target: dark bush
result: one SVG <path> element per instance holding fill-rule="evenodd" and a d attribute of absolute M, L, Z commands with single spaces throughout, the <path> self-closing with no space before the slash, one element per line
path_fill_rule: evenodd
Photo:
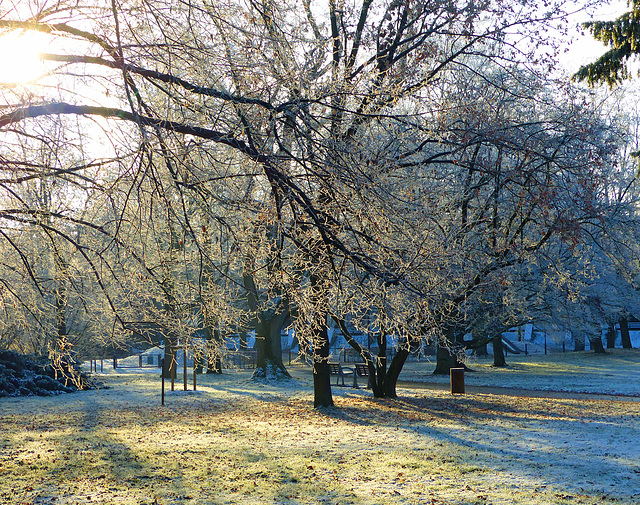
<path fill-rule="evenodd" d="M 72 392 L 78 389 L 87 389 L 95 387 L 88 377 L 73 364 L 66 360 L 61 363 L 60 370 L 56 370 L 46 358 L 25 356 L 15 352 L 6 350 L 0 350 L 0 397 L 15 396 L 29 396 L 33 395 L 48 396 L 55 394 Z"/>

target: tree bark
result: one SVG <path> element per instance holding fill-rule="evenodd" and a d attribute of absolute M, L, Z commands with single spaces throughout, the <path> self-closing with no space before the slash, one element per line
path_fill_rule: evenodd
<path fill-rule="evenodd" d="M 596 354 L 606 354 L 606 352 L 603 345 L 602 339 L 600 335 L 588 335 L 589 340 L 592 348 Z"/>
<path fill-rule="evenodd" d="M 396 388 L 398 379 L 404 365 L 409 355 L 409 348 L 401 347 L 391 361 L 385 379 L 382 389 L 382 393 L 384 397 L 393 398 L 397 398 Z"/>
<path fill-rule="evenodd" d="M 502 338 L 502 334 L 498 334 L 492 338 L 493 346 L 493 355 L 494 359 L 493 366 L 501 368 L 507 367 L 507 365 L 504 352 L 504 348 Z"/>
<path fill-rule="evenodd" d="M 203 357 L 201 354 L 197 353 L 194 352 L 193 356 L 194 364 L 194 373 L 197 374 L 202 374 L 204 369 L 203 362 Z"/>
<path fill-rule="evenodd" d="M 256 326 L 256 368 L 251 378 L 256 379 L 273 378 L 278 379 L 291 377 L 282 360 L 281 337 L 281 330 L 288 317 L 288 313 L 282 313 L 270 316 L 267 314 L 263 313 L 259 315 L 258 322 Z"/>
<path fill-rule="evenodd" d="M 617 333 L 613 324 L 609 324 L 607 332 L 606 343 L 607 349 L 610 349 L 615 347 L 615 342 L 617 335 Z"/>
<path fill-rule="evenodd" d="M 282 361 L 281 336 L 281 329 L 290 317 L 288 300 L 283 296 L 274 308 L 263 311 L 259 305 L 257 288 L 253 277 L 246 265 L 243 277 L 244 285 L 247 291 L 247 298 L 250 309 L 253 313 L 256 324 L 256 368 L 251 379 L 262 380 L 266 378 L 291 378 Z"/>
<path fill-rule="evenodd" d="M 376 364 L 376 372 L 375 376 L 369 376 L 371 386 L 375 381 L 378 387 L 377 390 L 381 398 L 385 395 L 384 388 L 387 372 L 387 335 L 382 329 L 380 333 L 377 337 L 378 349 L 378 358 Z"/>
<path fill-rule="evenodd" d="M 476 352 L 477 356 L 488 356 L 487 343 L 482 343 L 476 348 Z"/>
<path fill-rule="evenodd" d="M 325 316 L 325 324 L 317 328 L 313 346 L 313 368 L 314 390 L 314 408 L 326 407 L 330 407 L 334 406 L 332 395 L 330 379 L 330 370 L 328 365 L 330 352 L 330 344 L 327 333 L 326 318 Z"/>
<path fill-rule="evenodd" d="M 622 347 L 625 349 L 631 349 L 632 347 L 629 330 L 628 323 L 628 318 L 620 318 L 620 327 L 622 342 Z"/>
<path fill-rule="evenodd" d="M 451 326 L 444 329 L 441 339 L 438 343 L 438 346 L 436 354 L 436 368 L 433 373 L 437 375 L 449 375 L 451 368 L 457 368 L 462 367 L 466 368 L 464 364 L 460 361 L 454 351 L 455 341 L 455 328 Z"/>
<path fill-rule="evenodd" d="M 205 338 L 207 347 L 214 349 L 213 358 L 209 356 L 207 367 L 207 374 L 222 374 L 222 361 L 219 350 L 215 347 L 221 347 L 222 341 L 219 330 L 212 331 L 210 326 L 208 324 L 205 328 Z M 211 342 L 216 342 L 212 346 Z"/>
<path fill-rule="evenodd" d="M 457 356 L 446 347 L 442 345 L 439 345 L 436 354 L 436 368 L 433 373 L 437 375 L 448 375 L 451 368 L 457 368 L 465 366 L 458 360 Z"/>

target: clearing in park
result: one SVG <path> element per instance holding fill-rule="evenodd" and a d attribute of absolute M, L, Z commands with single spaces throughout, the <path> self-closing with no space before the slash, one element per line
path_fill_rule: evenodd
<path fill-rule="evenodd" d="M 314 410 L 312 387 L 307 369 L 293 366 L 295 380 L 283 385 L 261 385 L 249 381 L 249 372 L 232 370 L 220 376 L 199 376 L 198 391 L 168 391 L 166 407 L 160 407 L 160 381 L 157 373 L 106 373 L 100 377 L 109 388 L 44 398 L 0 398 L 0 502 L 4 504 L 232 504 L 236 503 L 337 504 L 640 504 L 640 350 L 616 350 L 601 358 L 590 353 L 514 358 L 509 369 L 498 371 L 476 362 L 477 374 L 467 374 L 467 394 L 453 396 L 430 376 L 428 363 L 411 364 L 402 377 L 406 380 L 432 381 L 419 387 L 403 383 L 398 400 L 375 400 L 367 390 L 333 387 L 337 408 Z"/>

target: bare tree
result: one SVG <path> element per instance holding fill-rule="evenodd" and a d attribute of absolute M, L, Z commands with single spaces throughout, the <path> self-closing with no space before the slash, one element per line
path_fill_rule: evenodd
<path fill-rule="evenodd" d="M 74 41 L 73 47 L 43 57 L 53 66 L 42 84 L 58 84 L 57 92 L 25 103 L 13 102 L 0 120 L 0 129 L 21 127 L 25 135 L 41 118 L 71 115 L 104 128 L 116 151 L 134 143 L 128 162 L 111 165 L 130 179 L 117 177 L 123 192 L 131 196 L 143 182 L 150 185 L 150 194 L 201 258 L 208 256 L 190 208 L 207 208 L 208 199 L 220 197 L 216 188 L 224 181 L 224 220 L 244 265 L 224 277 L 242 285 L 258 325 L 272 304 L 278 319 L 291 312 L 299 336 L 306 338 L 313 355 L 316 406 L 331 405 L 326 324 L 332 311 L 330 287 L 338 285 L 347 272 L 349 286 L 381 287 L 393 296 L 378 298 L 376 308 L 381 348 L 388 331 L 417 336 L 434 324 L 443 326 L 458 318 L 460 305 L 497 269 L 516 261 L 511 249 L 524 223 L 535 223 L 526 213 L 514 221 L 492 217 L 491 195 L 509 195 L 504 183 L 521 168 L 527 175 L 515 177 L 518 185 L 531 189 L 536 202 L 544 201 L 545 182 L 532 169 L 555 165 L 551 146 L 523 149 L 522 142 L 506 141 L 502 147 L 495 131 L 473 124 L 475 109 L 460 110 L 437 82 L 449 83 L 471 59 L 505 65 L 534 56 L 548 62 L 538 47 L 515 42 L 508 34 L 518 28 L 522 39 L 539 35 L 545 26 L 563 19 L 562 2 L 531 2 L 529 10 L 499 0 L 481 5 L 463 2 L 383 1 L 349 5 L 330 0 L 322 10 L 304 0 L 287 2 L 117 2 L 105 8 L 59 2 L 52 6 L 12 9 L 1 14 L 0 28 L 37 30 L 57 39 Z M 487 152 L 494 158 L 509 154 L 514 164 L 505 175 L 499 170 L 493 185 L 481 186 L 484 207 L 475 208 L 477 179 L 484 178 L 484 162 L 473 154 L 475 148 L 493 143 Z M 152 290 L 164 292 L 168 313 L 178 314 L 173 304 L 180 290 L 167 270 L 150 268 L 142 255 L 135 256 Z M 571 154 L 562 142 L 574 138 L 545 121 L 527 127 L 536 142 L 557 140 L 554 148 L 566 162 Z M 446 177 L 461 170 L 469 174 L 470 185 L 461 201 L 451 196 Z M 249 219 L 267 231 L 259 252 L 253 251 L 251 227 L 244 226 Z M 256 256 L 274 275 L 264 275 L 267 284 L 258 285 L 250 267 Z M 401 357 L 383 379 L 391 378 L 385 394 L 394 395 Z M 470 230 L 488 230 L 496 239 L 480 245 Z M 552 210 L 545 224 L 569 219 L 568 212 Z M 535 248 L 545 241 L 545 233 L 532 233 L 526 248 Z M 170 323 L 176 328 L 188 328 L 182 315 Z M 122 232 L 117 223 L 109 235 L 116 241 Z M 271 295 L 260 310 L 257 294 Z M 354 303 L 370 297 L 346 294 Z M 432 288 L 442 282 L 447 287 L 432 295 Z M 486 81 L 497 89 L 505 89 L 496 79 Z M 220 272 L 218 259 L 208 265 Z M 482 79 L 481 65 L 472 70 Z M 549 128 L 546 136 L 535 127 Z M 414 336 L 405 339 L 410 349 Z M 437 270 L 444 257 L 446 268 Z"/>

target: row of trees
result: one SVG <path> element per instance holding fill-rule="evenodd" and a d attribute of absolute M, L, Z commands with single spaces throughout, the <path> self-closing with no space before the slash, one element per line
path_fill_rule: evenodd
<path fill-rule="evenodd" d="M 527 43 L 565 18 L 562 3 L 493 1 L 481 4 L 406 0 L 314 3 L 307 1 L 114 1 L 104 10 L 75 1 L 23 2 L 0 12 L 0 29 L 38 31 L 48 35 L 56 52 L 43 55 L 50 71 L 37 82 L 7 90 L 0 128 L 3 139 L 0 224 L 2 254 L 2 344 L 60 353 L 72 343 L 90 348 L 160 331 L 166 343 L 188 342 L 197 329 L 208 337 L 214 363 L 227 334 L 256 329 L 260 374 L 286 375 L 280 352 L 280 330 L 291 323 L 314 365 L 315 406 L 331 405 L 327 327 L 332 320 L 368 363 L 375 396 L 395 396 L 396 380 L 410 351 L 426 339 L 439 339 L 443 367 L 465 332 L 495 337 L 508 327 L 535 317 L 570 324 L 584 320 L 584 332 L 595 335 L 599 324 L 633 313 L 637 270 L 637 225 L 634 168 L 624 164 L 624 154 L 634 148 L 625 119 L 606 113 L 593 96 L 547 77 L 554 46 Z M 378 341 L 376 357 L 351 337 L 353 327 Z M 386 349 L 391 334 L 400 348 L 388 364 Z"/>

